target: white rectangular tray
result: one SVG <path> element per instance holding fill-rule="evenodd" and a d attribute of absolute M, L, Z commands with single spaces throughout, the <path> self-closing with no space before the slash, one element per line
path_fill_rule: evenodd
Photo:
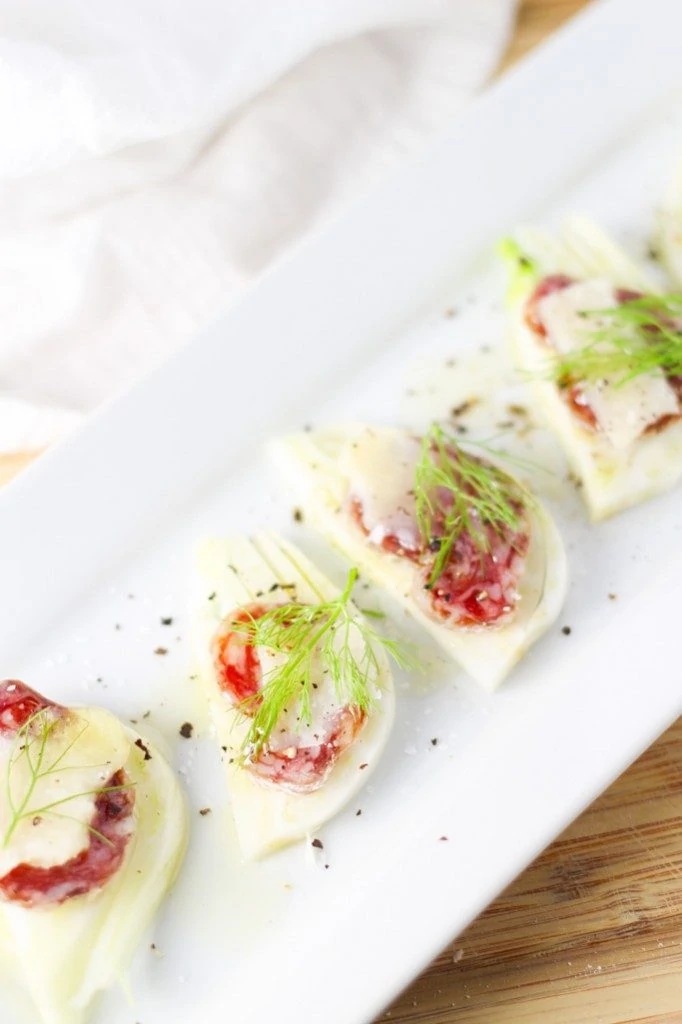
<path fill-rule="evenodd" d="M 94 1024 L 299 1023 L 364 1024 L 682 711 L 677 648 L 682 565 L 678 491 L 589 531 L 576 501 L 561 513 L 572 562 L 572 584 L 563 619 L 495 696 L 480 694 L 455 674 L 402 691 L 395 735 L 377 773 L 355 803 L 324 830 L 324 862 L 312 864 L 300 845 L 249 869 L 239 865 L 218 759 L 191 687 L 186 608 L 193 543 L 204 533 L 275 525 L 314 553 L 322 546 L 295 528 L 261 447 L 271 434 L 340 418 L 411 420 L 424 414 L 403 397 L 408 382 L 443 406 L 456 391 L 455 378 L 433 370 L 446 355 L 499 341 L 501 281 L 490 256 L 492 243 L 520 219 L 550 220 L 573 208 L 593 214 L 636 250 L 644 240 L 682 147 L 681 5 L 665 0 L 613 0 L 597 5 L 477 102 L 439 145 L 270 273 L 211 330 L 9 486 L 0 499 L 0 665 L 3 676 L 19 677 L 57 699 L 101 703 L 129 719 L 151 710 L 150 722 L 170 740 L 193 803 L 193 837 L 182 877 L 149 936 L 163 955 L 141 947 L 132 970 L 133 1010 L 119 992 L 108 993 L 93 1016 Z M 4 1024 L 33 1020 L 19 993 L 0 986 L 0 1017 Z M 180 739 L 177 728 L 188 719 L 197 725 L 194 739 Z M 339 560 L 325 558 L 340 579 Z M 443 317 L 452 305 L 464 315 Z"/>

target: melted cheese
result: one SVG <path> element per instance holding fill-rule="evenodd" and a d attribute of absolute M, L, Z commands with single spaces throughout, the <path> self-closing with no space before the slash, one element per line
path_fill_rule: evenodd
<path fill-rule="evenodd" d="M 0 772 L 9 781 L 14 807 L 20 807 L 26 796 L 32 794 L 8 843 L 0 845 L 0 877 L 20 863 L 46 867 L 66 862 L 88 846 L 90 841 L 89 824 L 95 812 L 96 793 L 127 761 L 131 743 L 130 737 L 115 717 L 100 709 L 84 709 L 58 720 L 52 729 L 46 730 L 44 743 L 39 735 L 32 738 L 28 750 L 18 751 L 15 742 L 3 738 Z M 0 835 L 5 836 L 13 818 L 6 800 L 0 804 Z M 41 756 L 42 761 L 33 790 L 34 773 L 30 770 Z"/>
<path fill-rule="evenodd" d="M 252 602 L 259 591 L 268 593 L 274 584 L 295 583 L 295 597 L 301 601 L 314 603 L 338 596 L 338 589 L 299 552 L 280 538 L 261 535 L 253 538 L 213 539 L 203 542 L 198 554 L 200 589 L 194 616 L 193 632 L 198 678 L 209 704 L 218 742 L 225 750 L 224 759 L 233 815 L 241 849 L 245 859 L 255 859 L 311 834 L 339 811 L 365 783 L 378 762 L 392 728 L 395 701 L 392 677 L 383 649 L 375 648 L 379 668 L 375 708 L 353 742 L 338 759 L 323 786 L 315 791 L 298 794 L 262 784 L 253 774 L 239 767 L 239 754 L 250 723 L 229 703 L 217 684 L 211 651 L 211 642 L 222 620 L 239 606 Z M 316 708 L 316 715 L 330 701 L 329 691 Z M 229 564 L 236 572 L 226 569 Z"/>
<path fill-rule="evenodd" d="M 617 387 L 607 378 L 598 382 L 581 384 L 581 389 L 587 403 L 594 412 L 601 430 L 614 448 L 618 450 L 626 449 L 652 425 L 664 417 L 679 414 L 678 400 L 675 393 L 663 376 L 644 375 Z M 590 343 L 592 330 L 598 330 L 606 324 L 606 318 L 591 317 L 588 325 L 582 313 L 587 310 L 607 309 L 617 306 L 615 289 L 609 281 L 602 279 L 581 282 L 546 296 L 538 303 L 538 311 L 548 333 L 552 345 L 560 354 L 568 354 Z"/>

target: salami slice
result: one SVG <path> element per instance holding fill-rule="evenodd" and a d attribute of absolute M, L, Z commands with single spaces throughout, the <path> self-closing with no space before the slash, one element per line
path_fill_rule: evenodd
<path fill-rule="evenodd" d="M 135 792 L 124 770 L 120 768 L 105 782 L 95 800 L 94 814 L 89 824 L 89 843 L 83 850 L 65 862 L 47 867 L 21 862 L 0 878 L 0 897 L 27 907 L 60 904 L 72 898 L 85 895 L 106 885 L 121 867 L 134 827 Z M 76 713 L 49 700 L 19 681 L 9 680 L 0 683 L 0 736 L 13 737 L 25 726 L 30 733 L 31 717 L 44 710 L 60 719 Z"/>
<path fill-rule="evenodd" d="M 371 544 L 375 535 L 383 538 L 377 546 L 390 554 L 409 559 L 417 564 L 416 600 L 429 613 L 451 625 L 461 627 L 481 627 L 498 625 L 512 613 L 518 600 L 518 584 L 524 569 L 524 560 L 530 543 L 529 528 L 522 505 L 518 503 L 519 529 L 479 525 L 479 534 L 484 534 L 487 542 L 482 548 L 479 535 L 478 544 L 466 530 L 456 539 L 446 563 L 436 580 L 431 579 L 433 568 L 440 546 L 441 527 L 452 504 L 452 496 L 442 487 L 431 496 L 434 510 L 434 537 L 427 541 L 420 536 L 414 500 L 410 509 L 411 529 L 404 528 L 404 535 L 411 538 L 408 546 L 403 545 L 388 524 L 382 529 L 382 523 L 373 523 L 370 532 L 360 499 L 354 494 L 348 499 L 347 512 Z M 401 517 L 407 516 L 407 506 L 403 494 L 395 493 L 395 502 L 401 502 Z M 456 467 L 457 453 L 453 449 L 448 455 Z M 390 511 L 391 503 L 387 494 L 385 504 Z"/>
<path fill-rule="evenodd" d="M 299 793 L 314 791 L 323 785 L 341 754 L 351 745 L 364 723 L 366 715 L 357 708 L 349 706 L 340 707 L 332 700 L 314 710 L 312 726 L 303 733 L 289 717 L 277 726 L 267 743 L 256 753 L 244 758 L 243 767 L 265 784 Z M 213 657 L 217 681 L 227 699 L 249 718 L 255 715 L 260 703 L 258 696 L 263 684 L 263 668 L 258 650 L 246 642 L 245 634 L 235 629 L 236 624 L 260 618 L 272 605 L 252 604 L 227 616 L 217 631 L 213 643 Z M 328 684 L 322 676 L 316 693 L 321 693 Z"/>

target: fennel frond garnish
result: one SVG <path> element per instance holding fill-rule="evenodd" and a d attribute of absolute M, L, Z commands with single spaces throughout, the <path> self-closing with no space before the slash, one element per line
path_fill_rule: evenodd
<path fill-rule="evenodd" d="M 49 753 L 50 739 L 64 721 L 63 716 L 55 716 L 52 708 L 43 708 L 34 713 L 17 731 L 7 767 L 5 784 L 6 800 L 9 811 L 9 821 L 1 841 L 3 847 L 7 846 L 20 823 L 27 818 L 38 819 L 49 813 L 69 819 L 69 815 L 56 810 L 77 798 L 130 789 L 133 783 L 113 786 L 104 786 L 71 794 L 43 805 L 34 804 L 33 799 L 37 787 L 41 780 L 58 773 L 85 767 L 80 765 L 63 765 L 65 759 L 90 726 L 87 721 L 56 757 L 50 760 Z M 15 783 L 19 766 L 23 761 L 28 768 L 28 779 L 19 792 Z M 109 840 L 95 829 L 88 825 L 88 830 L 109 845 Z M 95 765 L 86 767 L 100 767 Z"/>
<path fill-rule="evenodd" d="M 353 707 L 364 713 L 370 713 L 375 706 L 381 674 L 376 648 L 382 648 L 399 666 L 408 667 L 409 657 L 398 642 L 375 631 L 351 605 L 351 593 L 358 576 L 357 569 L 351 569 L 344 590 L 334 599 L 311 604 L 292 601 L 273 607 L 260 617 L 235 624 L 234 631 L 242 634 L 245 645 L 264 648 L 285 656 L 286 660 L 265 675 L 263 686 L 256 696 L 241 703 L 241 710 L 247 715 L 255 708 L 243 746 L 245 756 L 257 755 L 267 743 L 282 714 L 290 709 L 296 709 L 298 720 L 308 726 L 312 723 L 312 694 L 321 678 L 327 675 L 333 684 L 339 704 Z"/>
<path fill-rule="evenodd" d="M 650 295 L 628 300 L 612 308 L 587 310 L 580 313 L 586 322 L 586 333 L 590 339 L 587 345 L 559 357 L 551 374 L 559 384 L 580 381 L 592 382 L 604 380 L 617 387 L 643 375 L 657 375 L 669 376 L 682 375 L 682 294 Z M 590 319 L 599 317 L 599 326 L 591 324 Z"/>
<path fill-rule="evenodd" d="M 482 555 L 490 551 L 492 533 L 501 536 L 521 530 L 524 524 L 524 512 L 534 500 L 525 487 L 493 463 L 468 452 L 456 438 L 437 424 L 433 424 L 423 438 L 420 456 L 415 471 L 415 497 L 417 521 L 424 545 L 436 554 L 427 585 L 431 588 L 445 569 L 455 544 L 464 533 L 469 535 Z M 509 458 L 503 453 L 497 452 L 484 445 L 478 445 L 483 451 L 498 457 Z"/>

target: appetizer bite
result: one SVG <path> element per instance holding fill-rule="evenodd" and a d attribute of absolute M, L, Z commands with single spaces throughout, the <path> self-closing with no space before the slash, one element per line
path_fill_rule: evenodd
<path fill-rule="evenodd" d="M 297 550 L 275 535 L 205 540 L 199 551 L 200 594 L 195 617 L 195 636 L 198 671 L 224 757 L 234 819 L 243 856 L 254 859 L 308 835 L 328 820 L 362 787 L 381 756 L 394 719 L 394 689 L 387 655 L 404 664 L 398 645 L 377 633 L 350 598 L 358 572 L 352 569 L 341 592 Z"/>
<path fill-rule="evenodd" d="M 529 647 L 544 633 L 559 613 L 566 589 L 566 562 L 561 538 L 546 510 L 491 452 L 465 445 L 436 423 L 422 438 L 402 430 L 363 426 L 323 430 L 288 437 L 272 443 L 274 456 L 296 484 L 307 520 L 378 584 L 388 589 L 437 641 L 477 682 L 491 689 L 497 686 Z"/>
<path fill-rule="evenodd" d="M 582 492 L 593 520 L 600 520 L 673 486 L 682 473 L 682 296 L 658 294 L 654 284 L 594 226 L 584 220 L 569 222 L 557 240 L 537 230 L 520 231 L 515 240 L 506 240 L 500 248 L 510 270 L 508 305 L 511 321 L 511 339 L 518 368 L 528 374 L 535 398 L 582 483 Z"/>
<path fill-rule="evenodd" d="M 79 1024 L 94 996 L 123 976 L 139 942 L 180 867 L 186 843 L 187 819 L 184 800 L 173 771 L 158 750 L 106 711 L 95 708 L 70 708 L 54 703 L 16 680 L 0 682 L 0 758 L 5 781 L 0 798 L 0 932 L 13 973 L 28 991 L 44 1024 Z"/>

